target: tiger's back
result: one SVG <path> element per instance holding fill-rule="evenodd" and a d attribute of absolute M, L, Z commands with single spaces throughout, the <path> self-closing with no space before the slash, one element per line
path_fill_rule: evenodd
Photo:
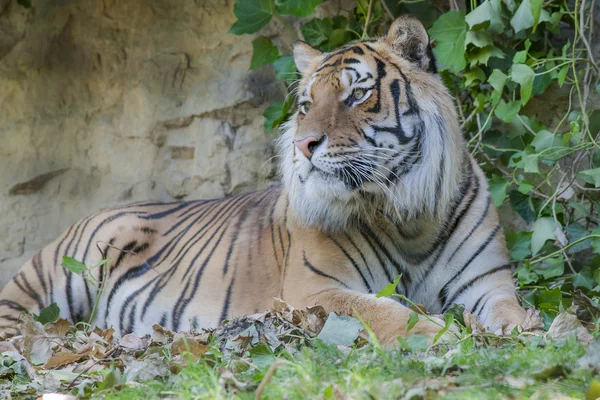
<path fill-rule="evenodd" d="M 113 326 L 121 333 L 134 332 L 141 334 L 149 332 L 153 324 L 157 323 L 177 331 L 193 328 L 216 326 L 234 310 L 236 315 L 250 314 L 271 307 L 273 297 L 280 295 L 280 277 L 283 266 L 285 249 L 289 244 L 289 233 L 277 209 L 281 190 L 277 187 L 232 198 L 174 203 L 142 203 L 101 211 L 76 222 L 54 242 L 35 255 L 0 295 L 0 315 L 5 315 L 5 325 L 16 319 L 15 311 L 39 312 L 41 308 L 55 302 L 61 310 L 61 316 L 75 322 L 88 320 L 99 296 L 93 322 L 99 326 Z M 63 256 L 69 256 L 91 267 L 108 258 L 106 263 L 80 276 L 61 266 Z M 97 280 L 102 291 L 94 287 Z"/>

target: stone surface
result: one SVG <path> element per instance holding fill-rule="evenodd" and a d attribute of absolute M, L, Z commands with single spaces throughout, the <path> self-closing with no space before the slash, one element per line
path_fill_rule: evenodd
<path fill-rule="evenodd" d="M 283 99 L 284 88 L 275 82 L 272 68 L 248 71 L 252 50 L 250 35 L 234 36 L 227 32 L 234 20 L 232 0 L 201 0 L 180 2 L 131 0 L 34 1 L 32 9 L 25 9 L 14 0 L 1 0 L 0 6 L 0 213 L 0 288 L 24 262 L 78 219 L 100 208 L 148 199 L 169 201 L 215 197 L 245 192 L 266 186 L 276 181 L 273 139 L 277 135 L 264 132 L 262 112 L 271 101 Z M 279 41 L 276 25 L 267 32 L 275 41 Z"/>

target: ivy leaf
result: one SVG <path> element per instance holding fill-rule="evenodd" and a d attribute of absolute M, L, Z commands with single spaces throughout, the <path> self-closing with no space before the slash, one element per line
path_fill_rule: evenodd
<path fill-rule="evenodd" d="M 317 337 L 325 343 L 338 345 L 351 346 L 359 335 L 359 333 L 363 328 L 363 327 L 359 320 L 353 317 L 347 316 L 338 316 L 334 313 L 330 313 L 323 328 Z"/>
<path fill-rule="evenodd" d="M 515 232 L 509 231 L 506 235 L 506 239 L 507 245 L 511 259 L 517 261 L 521 261 L 525 259 L 531 255 L 531 248 L 530 250 L 532 233 L 530 232 Z"/>
<path fill-rule="evenodd" d="M 32 7 L 31 0 L 17 0 L 17 3 L 25 8 L 30 8 Z"/>
<path fill-rule="evenodd" d="M 453 69 L 455 72 L 463 70 L 466 66 L 466 60 L 464 54 L 467 26 L 465 19 L 464 13 L 457 11 L 450 11 L 438 18 L 428 32 L 436 41 L 436 45 L 434 52 L 438 61 L 443 69 Z"/>
<path fill-rule="evenodd" d="M 519 215 L 525 222 L 530 223 L 536 220 L 536 214 L 534 206 L 531 197 L 523 194 L 518 191 L 513 190 L 509 194 L 509 199 L 512 209 L 519 214 Z"/>
<path fill-rule="evenodd" d="M 533 26 L 535 22 L 531 9 L 530 0 L 523 0 L 520 5 L 510 22 L 516 34 Z"/>
<path fill-rule="evenodd" d="M 238 35 L 254 33 L 258 31 L 269 22 L 273 14 L 272 0 L 236 0 L 233 11 L 237 20 L 230 29 L 230 33 Z"/>
<path fill-rule="evenodd" d="M 538 266 L 531 270 L 540 276 L 545 279 L 548 279 L 562 275 L 564 272 L 564 259 L 562 255 L 557 256 L 559 257 L 550 258 L 545 260 Z"/>
<path fill-rule="evenodd" d="M 470 29 L 476 28 L 477 29 L 481 27 L 486 28 L 491 33 L 500 33 L 504 31 L 504 23 L 502 22 L 502 18 L 500 14 L 500 5 L 498 1 L 491 2 L 486 0 L 468 14 L 466 15 L 465 20 L 468 24 Z"/>
<path fill-rule="evenodd" d="M 276 9 L 280 14 L 285 15 L 294 15 L 298 17 L 306 17 L 312 14 L 317 6 L 325 0 L 275 0 Z"/>
<path fill-rule="evenodd" d="M 87 271 L 88 269 L 85 264 L 72 258 L 73 257 L 64 256 L 63 259 L 61 266 L 74 273 L 78 275 L 82 275 L 84 271 Z"/>
<path fill-rule="evenodd" d="M 465 85 L 466 87 L 470 87 L 473 83 L 478 82 L 478 83 L 485 82 L 486 76 L 482 69 L 478 67 L 474 69 L 469 71 L 468 71 L 463 74 L 463 77 L 465 81 Z"/>
<path fill-rule="evenodd" d="M 487 46 L 483 48 L 475 50 L 470 56 L 470 67 L 471 67 L 477 64 L 482 64 L 487 66 L 487 64 L 490 58 L 494 57 L 502 59 L 506 56 L 501 50 L 496 47 L 492 45 L 493 46 Z"/>
<path fill-rule="evenodd" d="M 396 289 L 401 279 L 402 275 L 400 275 L 395 278 L 393 282 L 386 284 L 386 285 L 376 296 L 377 298 L 384 297 L 389 297 L 396 293 Z"/>
<path fill-rule="evenodd" d="M 333 21 L 331 18 L 327 18 L 321 19 L 315 18 L 301 26 L 301 31 L 305 40 L 311 45 L 315 47 L 318 47 L 327 42 L 328 38 L 332 34 L 333 30 Z"/>
<path fill-rule="evenodd" d="M 540 15 L 541 13 L 544 0 L 529 0 L 530 2 L 530 9 L 533 19 L 533 28 L 532 32 L 535 32 L 538 24 L 540 21 Z"/>
<path fill-rule="evenodd" d="M 534 78 L 535 78 L 535 74 L 533 70 L 528 66 L 524 64 L 513 64 L 511 72 L 511 79 L 515 82 L 520 84 L 520 89 L 521 101 L 524 106 L 527 103 L 531 96 Z"/>
<path fill-rule="evenodd" d="M 589 290 L 592 290 L 596 286 L 593 274 L 589 267 L 584 267 L 579 273 L 574 276 L 572 282 L 573 288 L 585 287 Z"/>
<path fill-rule="evenodd" d="M 501 93 L 508 78 L 507 75 L 498 69 L 494 69 L 488 79 L 489 84 L 494 88 L 494 90 Z"/>
<path fill-rule="evenodd" d="M 588 230 L 586 229 L 578 223 L 570 223 L 565 229 L 569 242 L 572 243 L 577 241 L 585 237 L 589 234 Z M 577 252 L 590 248 L 591 240 L 584 240 L 570 247 L 570 251 Z"/>
<path fill-rule="evenodd" d="M 528 146 L 522 154 L 523 164 L 524 164 L 523 168 L 525 173 L 532 173 L 539 174 L 539 170 L 538 163 L 539 154 L 536 153 L 534 147 Z"/>
<path fill-rule="evenodd" d="M 507 123 L 509 123 L 515 119 L 521 107 L 521 102 L 519 100 L 507 103 L 503 100 L 500 100 L 495 110 L 495 115 L 502 120 Z"/>
<path fill-rule="evenodd" d="M 535 256 L 541 249 L 547 240 L 554 240 L 555 236 L 556 224 L 553 218 L 548 217 L 544 217 L 535 221 L 532 234 L 531 245 L 532 254 Z"/>
<path fill-rule="evenodd" d="M 496 175 L 492 175 L 492 178 L 488 182 L 490 191 L 494 204 L 498 207 L 503 203 L 506 196 L 506 191 L 510 183 L 500 176 Z"/>
<path fill-rule="evenodd" d="M 413 311 L 411 311 L 406 328 L 406 332 L 408 333 L 419 321 L 419 317 L 417 313 Z"/>
<path fill-rule="evenodd" d="M 290 106 L 288 102 L 274 102 L 266 109 L 264 113 L 265 121 L 264 125 L 265 129 L 269 132 L 271 131 L 281 124 L 287 117 Z"/>
<path fill-rule="evenodd" d="M 289 84 L 296 78 L 297 72 L 293 57 L 294 56 L 289 56 L 280 56 L 273 64 L 275 70 L 276 78 L 279 79 L 283 79 Z"/>
<path fill-rule="evenodd" d="M 278 49 L 271 41 L 271 40 L 264 36 L 260 36 L 252 41 L 253 53 L 249 69 L 256 69 L 264 65 L 273 63 L 277 59 L 279 55 Z"/>
<path fill-rule="evenodd" d="M 577 177 L 584 180 L 586 182 L 592 184 L 596 187 L 600 187 L 600 168 L 593 168 L 595 169 L 591 169 L 580 171 L 577 173 Z"/>
<path fill-rule="evenodd" d="M 60 314 L 60 310 L 56 303 L 54 302 L 47 307 L 40 310 L 39 316 L 34 315 L 34 320 L 39 322 L 42 324 L 53 323 L 59 318 Z"/>
<path fill-rule="evenodd" d="M 471 31 L 471 30 L 466 33 L 465 45 L 472 44 L 477 47 L 482 48 L 489 45 L 493 44 L 492 36 L 489 32 L 480 30 L 481 31 Z"/>

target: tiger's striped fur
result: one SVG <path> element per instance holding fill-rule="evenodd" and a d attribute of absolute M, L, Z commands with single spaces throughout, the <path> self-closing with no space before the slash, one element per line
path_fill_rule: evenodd
<path fill-rule="evenodd" d="M 462 303 L 475 314 L 483 325 L 493 329 L 521 323 L 526 315 L 516 299 L 506 247 L 484 175 L 465 147 L 451 98 L 437 75 L 427 33 L 418 21 L 405 17 L 396 21 L 385 38 L 354 43 L 327 55 L 301 42 L 295 44 L 294 59 L 303 77 L 299 84 L 300 110 L 290 119 L 280 140 L 283 185 L 232 198 L 166 204 L 149 202 L 100 211 L 77 222 L 51 244 L 35 255 L 0 293 L 0 323 L 5 331 L 14 327 L 21 311 L 35 312 L 56 301 L 63 317 L 76 321 L 87 319 L 99 294 L 95 325 L 115 327 L 118 333 L 147 334 L 155 322 L 176 331 L 215 326 L 225 319 L 268 309 L 277 296 L 298 307 L 320 303 L 328 311 L 352 315 L 358 312 L 385 344 L 405 335 L 410 311 L 397 301 L 373 296 L 386 284 L 402 273 L 397 290 L 433 312 L 442 312 L 455 303 Z M 108 257 L 111 261 L 91 272 L 103 286 L 100 294 L 87 281 L 60 266 L 63 256 L 70 256 L 91 266 Z M 410 333 L 436 334 L 441 328 L 434 323 L 422 319 Z"/>

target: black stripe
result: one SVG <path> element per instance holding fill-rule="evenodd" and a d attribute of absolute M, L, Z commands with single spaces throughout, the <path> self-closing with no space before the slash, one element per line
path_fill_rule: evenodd
<path fill-rule="evenodd" d="M 491 196 L 488 194 L 486 198 L 486 205 L 482 214 L 479 219 L 467 235 L 455 249 L 451 256 L 447 259 L 446 263 L 449 264 L 456 254 L 473 234 L 478 227 L 483 223 L 489 212 L 490 207 L 491 203 Z"/>
<path fill-rule="evenodd" d="M 226 319 L 229 312 L 230 305 L 231 299 L 232 290 L 235 280 L 235 276 L 230 283 L 227 289 L 225 301 L 222 310 L 220 317 L 219 322 L 223 321 Z"/>
<path fill-rule="evenodd" d="M 511 268 L 510 264 L 507 264 L 500 266 L 487 271 L 484 273 L 472 279 L 468 282 L 461 286 L 461 288 L 457 291 L 455 293 L 448 301 L 448 305 L 443 308 L 442 312 L 445 312 L 450 305 L 476 282 L 488 276 L 503 270 L 510 270 Z"/>
<path fill-rule="evenodd" d="M 339 283 L 346 288 L 350 288 L 347 285 L 338 279 L 319 270 L 310 263 L 307 259 L 304 250 L 303 253 L 304 265 L 310 270 L 316 274 L 327 278 L 335 281 Z"/>
<path fill-rule="evenodd" d="M 371 287 L 360 268 L 354 259 L 339 242 L 332 237 L 328 238 L 341 250 L 344 255 L 351 263 L 355 269 L 359 274 L 362 280 L 363 284 L 368 291 L 370 293 L 374 292 L 373 291 L 372 287 Z"/>
<path fill-rule="evenodd" d="M 442 305 L 446 305 L 447 299 L 448 289 L 451 283 L 455 281 L 466 269 L 479 254 L 489 245 L 496 235 L 500 228 L 500 224 L 498 224 L 492 232 L 488 236 L 484 243 L 482 243 L 471 257 L 456 273 L 444 286 L 441 290 L 438 295 L 439 300 Z M 456 299 L 456 295 L 451 298 Z"/>

